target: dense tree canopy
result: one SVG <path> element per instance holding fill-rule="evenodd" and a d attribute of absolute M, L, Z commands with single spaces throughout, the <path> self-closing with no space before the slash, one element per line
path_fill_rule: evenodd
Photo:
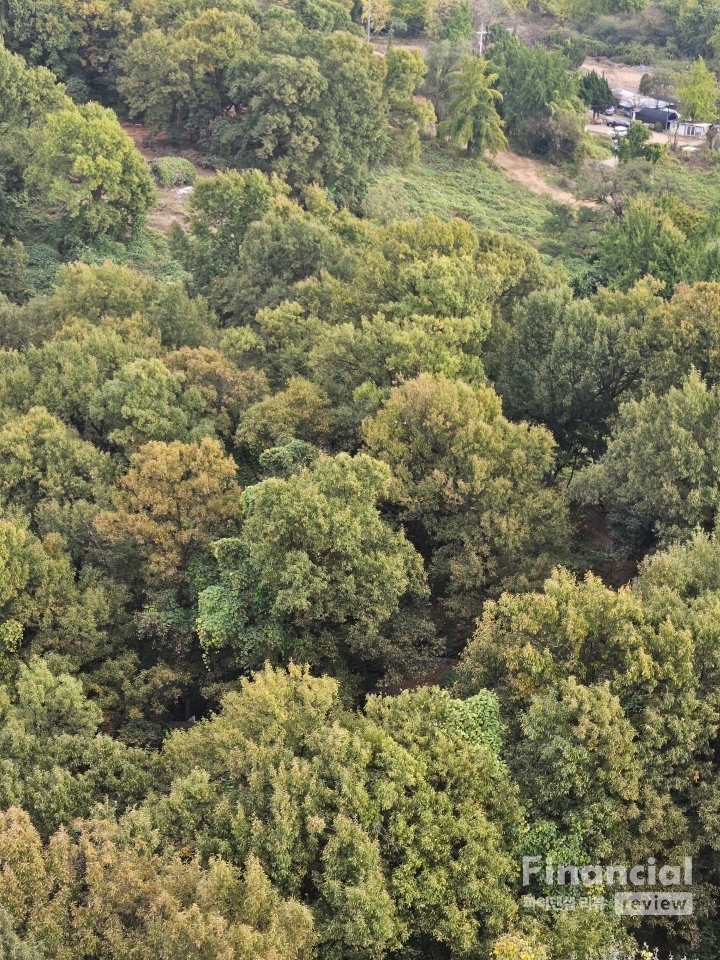
<path fill-rule="evenodd" d="M 644 15 L 641 0 L 559 0 L 532 10 L 532 44 L 500 26 L 526 17 L 517 5 L 456 0 L 291 0 L 280 5 L 249 0 L 0 1 L 0 359 L 0 960 L 667 960 L 718 960 L 720 668 L 720 438 L 720 252 L 713 153 L 658 145 L 639 122 L 618 140 L 618 165 L 586 130 L 587 109 L 606 110 L 613 98 L 604 77 L 578 71 L 586 55 L 603 56 L 621 31 L 623 63 L 654 62 L 647 95 L 679 95 L 683 116 L 715 119 L 714 0 L 667 0 Z M 612 897 L 633 884 L 521 880 L 526 855 L 563 865 L 693 864 L 693 915 L 639 918 L 616 914 Z M 505 181 L 489 154 L 508 149 L 542 196 Z M 577 909 L 530 908 L 526 895 L 557 897 Z M 679 73 L 670 61 L 681 52 L 695 62 Z"/>

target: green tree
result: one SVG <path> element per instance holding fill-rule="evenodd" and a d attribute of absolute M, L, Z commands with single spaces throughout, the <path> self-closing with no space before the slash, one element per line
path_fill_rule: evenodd
<path fill-rule="evenodd" d="M 32 519 L 33 530 L 43 535 L 53 532 L 61 533 L 75 551 L 87 539 L 88 525 L 99 508 L 108 499 L 112 472 L 110 458 L 89 443 L 82 440 L 73 429 L 62 423 L 42 407 L 33 407 L 26 415 L 6 421 L 0 431 L 0 502 L 7 509 L 20 509 Z"/>
<path fill-rule="evenodd" d="M 223 301 L 221 290 L 229 273 L 237 267 L 241 247 L 250 224 L 261 219 L 269 210 L 272 197 L 286 193 L 287 189 L 277 177 L 267 177 L 255 169 L 241 172 L 229 171 L 197 182 L 189 202 L 190 216 L 190 233 L 187 242 L 182 248 L 184 258 L 198 288 L 209 291 L 215 301 Z"/>
<path fill-rule="evenodd" d="M 267 378 L 263 372 L 252 368 L 241 370 L 219 351 L 203 347 L 184 347 L 164 357 L 165 366 L 172 372 L 183 373 L 186 387 L 193 389 L 202 397 L 207 414 L 212 418 L 217 433 L 227 441 L 234 435 L 242 414 L 250 407 L 263 399 L 269 391 Z"/>
<path fill-rule="evenodd" d="M 428 592 L 421 558 L 401 532 L 396 532 L 380 518 L 376 503 L 386 492 L 390 479 L 389 468 L 365 455 L 320 458 L 312 467 L 286 479 L 270 478 L 244 492 L 245 521 L 238 538 L 219 541 L 214 548 L 222 578 L 218 585 L 206 589 L 200 596 L 198 625 L 207 656 L 212 659 L 214 650 L 229 647 L 239 667 L 248 670 L 270 656 L 276 661 L 298 656 L 318 665 L 334 663 L 337 670 L 406 665 L 428 652 L 428 628 L 414 607 Z"/>
<path fill-rule="evenodd" d="M 3 44 L 2 35 L 6 32 L 0 27 L 0 240 L 12 240 L 23 229 L 28 198 L 26 188 L 26 170 L 32 158 L 32 133 L 49 113 L 72 106 L 62 87 L 50 71 L 44 68 L 30 68 L 21 57 L 10 53 Z M 9 255 L 6 249 L 1 255 L 4 259 Z M 13 296 L 17 293 L 12 282 Z"/>
<path fill-rule="evenodd" d="M 550 52 L 540 44 L 530 48 L 501 27 L 497 32 L 497 41 L 491 46 L 488 56 L 490 67 L 498 76 L 498 88 L 503 97 L 501 111 L 508 137 L 535 152 L 571 160 L 581 150 L 586 109 L 578 97 L 578 79 L 569 73 L 570 62 L 562 52 Z"/>
<path fill-rule="evenodd" d="M 600 76 L 594 69 L 582 75 L 579 85 L 579 95 L 585 104 L 592 109 L 594 114 L 602 112 L 614 105 L 615 100 L 605 76 Z"/>
<path fill-rule="evenodd" d="M 419 130 L 424 132 L 436 116 L 430 104 L 421 99 L 414 99 L 414 94 L 422 82 L 427 68 L 420 52 L 391 47 L 385 54 L 386 72 L 383 97 L 386 104 L 389 128 L 386 155 L 387 160 L 400 166 L 408 166 L 419 160 L 420 150 Z"/>
<path fill-rule="evenodd" d="M 557 492 L 543 482 L 552 469 L 554 445 L 550 434 L 543 428 L 511 423 L 502 416 L 499 398 L 490 387 L 473 387 L 461 382 L 426 374 L 393 389 L 379 413 L 362 425 L 368 451 L 391 466 L 395 478 L 389 492 L 420 549 L 431 556 L 430 573 L 435 589 L 461 624 L 468 624 L 477 616 L 488 593 L 512 586 L 521 589 L 547 573 L 554 553 L 561 548 L 565 531 L 565 509 Z"/>
<path fill-rule="evenodd" d="M 329 224 L 300 209 L 298 205 L 282 197 L 277 197 L 270 210 L 262 219 L 250 224 L 238 258 L 237 267 L 227 280 L 227 310 L 238 324 L 251 322 L 262 307 L 273 307 L 292 296 L 296 284 L 326 270 L 332 273 L 347 274 L 348 259 L 346 245 Z"/>
<path fill-rule="evenodd" d="M 89 406 L 89 417 L 99 427 L 109 443 L 122 449 L 135 448 L 150 440 L 186 440 L 211 433 L 212 426 L 201 418 L 206 408 L 202 398 L 196 390 L 183 391 L 184 376 L 180 373 L 172 373 L 157 359 L 137 359 L 123 366 L 111 380 L 107 380 L 93 396 Z"/>
<path fill-rule="evenodd" d="M 288 673 L 267 668 L 226 697 L 220 715 L 170 739 L 164 753 L 175 780 L 168 796 L 155 805 L 154 819 L 163 833 L 186 843 L 221 830 L 224 817 L 227 855 L 234 862 L 243 847 L 256 856 L 283 897 L 302 895 L 312 912 L 320 956 L 343 952 L 372 955 L 424 944 L 425 953 L 448 948 L 470 954 L 481 949 L 485 938 L 499 935 L 510 915 L 508 841 L 519 820 L 513 786 L 496 756 L 482 744 L 454 731 L 453 699 L 435 688 L 406 692 L 396 697 L 369 698 L 365 712 L 354 714 L 342 709 L 337 682 L 291 665 Z"/>
<path fill-rule="evenodd" d="M 559 446 L 558 469 L 599 457 L 604 450 L 610 421 L 624 395 L 638 384 L 647 371 L 647 362 L 652 350 L 649 344 L 641 346 L 638 330 L 644 323 L 645 315 L 658 304 L 651 291 L 639 285 L 619 303 L 575 300 L 567 286 L 535 292 L 518 304 L 501 347 L 495 385 L 503 399 L 503 406 L 508 418 L 543 424 L 552 432 Z"/>
<path fill-rule="evenodd" d="M 491 684 L 500 699 L 503 720 L 509 724 L 510 764 L 521 769 L 524 791 L 540 817 L 557 822 L 567 817 L 563 834 L 593 845 L 583 853 L 601 857 L 617 853 L 621 843 L 628 855 L 639 855 L 642 849 L 679 844 L 688 839 L 691 827 L 678 804 L 663 795 L 672 781 L 688 769 L 703 770 L 702 756 L 712 732 L 712 720 L 699 706 L 693 670 L 693 642 L 686 631 L 663 614 L 656 616 L 645 613 L 641 595 L 628 587 L 613 592 L 589 573 L 580 583 L 566 571 L 558 569 L 546 583 L 541 594 L 505 595 L 497 602 L 488 603 L 476 633 L 466 650 L 458 673 L 461 690 L 470 692 Z M 647 721 L 662 714 L 668 724 L 659 740 L 650 742 L 643 734 Z M 573 807 L 579 797 L 593 805 L 592 793 L 596 790 L 597 817 L 580 815 Z M 547 779 L 548 797 L 543 799 L 544 786 L 533 781 L 532 766 Z M 557 741 L 541 734 L 549 722 L 558 733 Z M 578 777 L 578 788 L 568 791 L 566 778 Z M 586 763 L 595 768 L 594 777 L 581 772 Z M 644 764 L 645 773 L 632 772 L 633 764 Z"/>
<path fill-rule="evenodd" d="M 11 243 L 4 243 L 0 237 L 0 294 L 17 303 L 21 303 L 25 300 L 27 289 L 26 269 L 27 263 L 27 255 L 22 243 L 16 240 Z"/>
<path fill-rule="evenodd" d="M 448 107 L 451 97 L 452 85 L 460 68 L 463 58 L 466 54 L 467 44 L 447 39 L 430 44 L 425 57 L 427 71 L 421 92 L 428 97 L 433 106 L 438 122 L 448 121 L 449 115 Z"/>
<path fill-rule="evenodd" d="M 62 109 L 50 115 L 33 135 L 33 159 L 27 174 L 32 189 L 50 202 L 58 205 L 66 231 L 66 244 L 106 236 L 125 241 L 137 233 L 154 198 L 154 186 L 147 165 L 136 149 L 132 140 L 122 129 L 114 113 L 94 103 L 83 106 Z"/>
<path fill-rule="evenodd" d="M 671 216 L 650 200 L 642 197 L 630 199 L 624 218 L 606 226 L 601 237 L 599 247 L 599 267 L 612 286 L 626 291 L 634 284 L 648 274 L 666 283 L 670 292 L 675 284 L 692 276 L 695 269 L 695 254 L 684 233 L 673 222 Z"/>
<path fill-rule="evenodd" d="M 284 900 L 269 881 L 257 857 L 249 856 L 239 868 L 216 856 L 203 866 L 198 859 L 184 860 L 174 849 L 150 850 L 132 818 L 119 824 L 103 811 L 92 820 L 78 821 L 72 837 L 63 828 L 44 843 L 25 812 L 15 805 L 0 814 L 0 855 L 3 873 L 0 887 L 14 931 L 30 930 L 41 952 L 19 953 L 16 960 L 33 960 L 42 955 L 76 955 L 91 943 L 92 955 L 116 959 L 133 954 L 139 960 L 151 960 L 169 952 L 178 960 L 208 960 L 219 957 L 238 960 L 251 956 L 261 960 L 312 960 L 314 939 L 311 912 L 298 901 Z"/>
<path fill-rule="evenodd" d="M 690 286 L 680 285 L 670 300 L 659 301 L 649 313 L 642 332 L 643 351 L 648 359 L 644 368 L 642 388 L 644 393 L 654 392 L 659 395 L 665 393 L 671 386 L 680 387 L 693 367 L 709 388 L 720 383 L 720 283 L 696 283 Z"/>
<path fill-rule="evenodd" d="M 497 112 L 496 103 L 502 100 L 502 94 L 492 86 L 498 78 L 497 74 L 487 74 L 487 63 L 478 57 L 466 56 L 462 63 L 460 72 L 451 87 L 452 98 L 447 108 L 451 118 L 439 127 L 439 134 L 448 136 L 455 144 L 464 144 L 468 155 L 480 158 L 487 149 L 494 154 L 508 144 L 502 131 L 503 124 Z"/>
<path fill-rule="evenodd" d="M 715 74 L 708 69 L 703 58 L 698 56 L 685 75 L 682 75 L 678 85 L 678 92 L 684 113 L 688 119 L 698 121 L 713 121 L 717 119 L 718 113 L 718 100 L 720 96 L 720 89 Z"/>
<path fill-rule="evenodd" d="M 286 443 L 293 438 L 313 443 L 325 444 L 332 435 L 334 418 L 329 398 L 314 384 L 300 378 L 291 378 L 288 382 L 286 389 L 258 402 L 248 409 L 242 419 L 236 435 L 236 442 L 246 446 L 256 454 L 260 454 L 263 450 Z"/>
<path fill-rule="evenodd" d="M 0 699 L 0 740 L 2 744 L 5 774 L 0 794 L 0 806 L 4 809 L 13 804 L 22 805 L 30 814 L 35 825 L 45 836 L 74 817 L 86 816 L 103 800 L 115 804 L 119 812 L 143 798 L 149 789 L 155 763 L 151 755 L 142 750 L 130 748 L 97 731 L 103 714 L 96 704 L 86 698 L 79 680 L 65 674 L 53 675 L 44 660 L 33 658 L 28 665 L 20 665 L 13 690 L 3 689 Z"/>
<path fill-rule="evenodd" d="M 166 130 L 176 137 L 187 130 L 197 137 L 214 118 L 224 115 L 231 107 L 238 108 L 240 104 L 231 96 L 236 74 L 243 71 L 243 65 L 257 58 L 259 34 L 258 26 L 245 11 L 208 9 L 191 16 L 175 29 L 168 32 L 157 29 L 144 30 L 125 50 L 122 59 L 124 74 L 118 81 L 118 88 L 134 116 L 142 115 L 154 131 Z"/>
<path fill-rule="evenodd" d="M 652 133 L 642 122 L 633 120 L 627 129 L 626 136 L 618 138 L 618 159 L 624 163 L 630 161 L 641 159 L 657 162 L 662 155 L 662 146 L 651 143 Z"/>
<path fill-rule="evenodd" d="M 623 404 L 605 456 L 578 477 L 574 495 L 592 503 L 600 500 L 610 508 L 628 512 L 653 527 L 659 536 L 667 540 L 687 534 L 698 525 L 708 530 L 714 526 L 720 493 L 717 483 L 717 423 L 720 386 L 708 387 L 693 370 L 679 389 L 672 386 L 666 395 L 651 394 L 643 399 Z"/>
<path fill-rule="evenodd" d="M 639 85 L 639 92 L 645 96 L 654 97 L 658 100 L 670 101 L 677 93 L 677 88 L 679 77 L 676 71 L 668 67 L 657 66 L 650 72 L 642 75 Z"/>

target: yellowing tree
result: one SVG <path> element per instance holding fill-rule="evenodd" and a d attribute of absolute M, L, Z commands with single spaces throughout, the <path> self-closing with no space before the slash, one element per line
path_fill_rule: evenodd
<path fill-rule="evenodd" d="M 130 469 L 120 482 L 115 511 L 102 513 L 96 520 L 97 530 L 111 543 L 134 541 L 146 556 L 149 576 L 183 586 L 189 561 L 212 540 L 235 533 L 240 514 L 240 489 L 235 479 L 236 467 L 216 439 L 206 438 L 197 444 L 150 442 L 130 457 Z"/>

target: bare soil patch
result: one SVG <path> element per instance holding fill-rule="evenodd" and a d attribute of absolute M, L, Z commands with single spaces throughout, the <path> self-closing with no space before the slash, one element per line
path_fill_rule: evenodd
<path fill-rule="evenodd" d="M 586 205 L 585 201 L 580 201 L 570 192 L 547 182 L 544 175 L 546 168 L 541 162 L 527 157 L 520 156 L 510 151 L 502 151 L 495 156 L 494 160 L 497 165 L 509 179 L 519 182 L 529 190 L 537 194 L 548 197 L 559 203 L 575 207 Z"/>
<path fill-rule="evenodd" d="M 155 207 L 148 216 L 148 226 L 152 229 L 165 233 L 169 230 L 172 224 L 177 222 L 186 231 L 188 220 L 188 201 L 194 189 L 188 186 L 181 187 L 174 187 L 159 191 L 158 201 Z"/>
<path fill-rule="evenodd" d="M 624 90 L 638 94 L 640 80 L 645 73 L 652 72 L 652 68 L 642 68 L 618 64 L 606 58 L 587 58 L 580 68 L 587 73 L 594 70 L 601 75 L 604 74 L 611 88 Z"/>
<path fill-rule="evenodd" d="M 183 229 L 187 229 L 188 215 L 188 201 L 193 192 L 192 187 L 182 186 L 163 189 L 158 187 L 158 202 L 148 217 L 148 227 L 166 234 L 172 224 L 178 222 Z M 198 179 L 213 175 L 211 171 L 199 165 L 199 155 L 191 149 L 178 148 L 177 144 L 164 145 L 161 136 L 150 139 L 150 130 L 146 125 L 123 122 L 122 127 L 133 140 L 139 152 L 148 161 L 167 156 L 181 156 L 193 163 Z"/>

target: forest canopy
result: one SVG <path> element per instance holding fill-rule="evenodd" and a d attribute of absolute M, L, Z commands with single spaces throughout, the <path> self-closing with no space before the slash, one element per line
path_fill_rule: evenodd
<path fill-rule="evenodd" d="M 695 160 L 653 140 L 653 133 L 636 120 L 610 157 L 585 131 L 615 100 L 608 80 L 595 70 L 581 71 L 592 30 L 611 38 L 617 19 L 657 34 L 677 22 L 682 70 L 658 67 L 641 83 L 650 94 L 676 92 L 696 120 L 716 110 L 717 13 L 709 4 L 551 3 L 525 10 L 438 0 L 98 0 L 92 3 L 0 2 L 0 960 L 716 960 L 720 943 L 720 272 L 711 142 Z M 629 916 L 613 908 L 633 888 L 620 877 L 598 884 L 586 871 L 640 864 L 648 877 L 691 864 L 693 912 L 673 916 Z M 551 173 L 554 203 L 505 180 L 494 160 L 504 155 Z M 554 24 L 528 43 L 514 21 Z M 523 863 L 542 863 L 531 883 L 523 878 Z M 665 886 L 673 896 L 688 892 L 678 876 Z"/>

